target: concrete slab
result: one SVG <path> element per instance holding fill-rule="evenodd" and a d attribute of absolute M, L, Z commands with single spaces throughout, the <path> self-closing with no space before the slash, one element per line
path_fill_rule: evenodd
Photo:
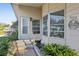
<path fill-rule="evenodd" d="M 29 48 L 27 49 L 23 51 L 24 50 L 18 52 L 20 53 L 16 56 L 36 56 L 36 52 L 33 50 L 35 49 Z"/>
<path fill-rule="evenodd" d="M 33 47 L 30 41 L 30 40 L 25 40 L 24 42 L 23 40 L 19 40 L 14 42 L 16 42 L 16 44 L 14 43 L 14 45 L 16 45 L 17 47 L 14 47 L 18 49 L 17 51 L 16 54 L 15 54 L 16 56 L 36 56 L 37 54 L 36 54 L 35 50 L 33 49 Z M 26 42 L 27 44 L 25 44 Z M 29 46 L 28 48 L 27 46 Z M 27 47 L 27 48 L 26 48 Z M 31 47 L 32 47 L 32 48 Z"/>

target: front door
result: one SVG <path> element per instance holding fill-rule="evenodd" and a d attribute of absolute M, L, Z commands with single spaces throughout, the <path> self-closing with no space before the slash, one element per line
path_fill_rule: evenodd
<path fill-rule="evenodd" d="M 18 30 L 22 30 L 20 32 L 22 33 L 19 35 L 21 40 L 22 39 L 40 39 L 40 20 L 30 19 L 30 17 L 21 17 L 21 24 L 20 22 L 21 26 L 20 24 L 21 28 Z"/>
<path fill-rule="evenodd" d="M 28 17 L 21 17 L 21 38 L 24 39 L 29 39 L 29 22 L 30 18 Z M 20 30 L 20 29 L 19 28 L 19 30 Z"/>

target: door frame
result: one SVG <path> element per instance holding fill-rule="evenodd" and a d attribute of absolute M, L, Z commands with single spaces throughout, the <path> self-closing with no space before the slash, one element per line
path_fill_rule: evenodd
<path fill-rule="evenodd" d="M 29 38 L 29 25 L 30 17 L 26 16 L 21 16 L 20 19 L 21 17 L 20 22 L 21 25 L 19 26 L 21 26 L 19 30 L 20 30 L 21 34 L 20 32 L 21 36 L 20 34 L 21 38 L 25 39 L 28 38 Z M 23 19 L 26 19 L 27 21 L 27 29 L 28 27 L 27 32 L 25 35 L 23 32 Z"/>

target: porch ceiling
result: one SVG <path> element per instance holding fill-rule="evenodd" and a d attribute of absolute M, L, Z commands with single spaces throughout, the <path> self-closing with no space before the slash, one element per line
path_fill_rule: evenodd
<path fill-rule="evenodd" d="M 29 6 L 34 7 L 38 7 L 38 8 L 42 6 L 43 3 L 19 3 L 19 5 Z"/>

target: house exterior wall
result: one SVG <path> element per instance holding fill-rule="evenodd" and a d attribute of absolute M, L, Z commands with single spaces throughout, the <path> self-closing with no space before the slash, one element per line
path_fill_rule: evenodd
<path fill-rule="evenodd" d="M 79 4 L 75 3 L 74 4 L 72 3 L 72 4 L 69 3 L 69 4 L 67 4 L 65 5 L 65 4 L 58 4 L 58 3 L 56 4 L 56 3 L 53 3 L 53 4 L 43 4 L 43 6 L 46 6 L 47 5 L 47 7 L 42 7 L 43 11 L 42 11 L 42 17 L 45 15 L 48 14 L 48 11 L 49 11 L 49 14 L 50 12 L 54 12 L 59 10 L 64 9 L 65 12 L 64 11 L 65 19 L 64 19 L 64 39 L 58 38 L 57 37 L 51 37 L 50 38 L 48 36 L 44 36 L 44 35 L 42 36 L 42 43 L 47 44 L 48 43 L 66 44 L 66 45 L 69 45 L 72 48 L 77 50 L 79 50 L 79 28 L 76 29 L 76 30 L 72 30 L 68 27 L 69 22 L 71 20 L 70 17 L 77 17 L 78 22 L 79 21 L 78 19 L 79 19 Z M 45 12 L 44 10 L 46 10 Z M 47 7 L 49 7 L 47 8 Z M 45 9 L 46 8 L 46 9 Z M 48 9 L 48 10 L 47 9 Z M 49 25 L 48 25 L 49 26 Z M 48 31 L 49 31 L 49 30 Z"/>
<path fill-rule="evenodd" d="M 32 7 L 24 6 L 13 4 L 13 7 L 16 15 L 18 19 L 19 23 L 21 23 L 20 19 L 19 21 L 21 15 L 22 16 L 28 16 L 32 17 L 36 19 L 42 19 L 41 22 L 42 22 L 41 25 L 42 26 L 41 29 L 41 36 L 37 35 L 33 35 L 37 37 L 39 36 L 39 40 L 41 37 L 41 43 L 45 44 L 50 43 L 65 44 L 65 43 L 70 46 L 70 47 L 74 49 L 79 50 L 79 35 L 78 31 L 79 33 L 79 28 L 78 28 L 75 30 L 71 30 L 68 26 L 70 19 L 71 21 L 70 16 L 74 17 L 75 16 L 76 17 L 77 15 L 77 18 L 79 18 L 79 4 L 75 3 L 75 4 L 72 3 L 70 4 L 71 3 L 67 4 L 62 3 L 64 4 L 60 3 L 52 3 L 48 4 L 46 3 L 42 5 L 42 9 Z M 42 21 L 44 20 L 41 18 L 48 14 L 49 15 L 48 13 L 54 12 L 60 10 L 61 10 L 64 9 L 64 17 L 65 15 L 64 24 L 64 37 L 65 35 L 64 39 L 56 37 L 49 37 L 50 32 L 47 37 L 43 35 L 43 29 L 42 31 L 43 27 L 42 24 L 44 23 Z M 21 36 L 21 30 L 19 30 L 19 40 Z M 19 24 L 18 29 L 20 29 L 21 24 Z M 48 24 L 48 28 L 50 26 L 49 24 L 49 20 L 47 24 Z M 32 30 L 30 25 L 30 32 Z M 50 31 L 50 30 L 49 28 L 48 31 L 49 33 Z M 79 21 L 78 19 L 77 20 Z M 31 22 L 30 23 L 31 25 Z"/>
<path fill-rule="evenodd" d="M 49 4 L 49 11 L 50 13 L 53 12 L 59 11 L 63 9 L 64 9 L 65 12 L 65 4 L 63 3 L 54 3 L 52 4 L 53 3 Z M 63 40 L 63 38 L 55 37 L 50 37 L 49 39 L 49 43 L 53 43 L 51 42 L 55 43 L 60 44 L 65 44 L 65 36 Z M 65 35 L 65 31 L 64 29 L 64 33 Z M 65 26 L 65 24 L 63 25 Z M 63 28 L 65 29 L 65 27 Z M 65 14 L 64 13 L 64 15 L 65 15 Z M 64 20 L 65 22 L 65 19 Z"/>
<path fill-rule="evenodd" d="M 19 16 L 26 16 L 31 17 L 37 19 L 41 19 L 41 15 L 42 17 L 41 12 L 42 14 L 41 8 L 32 7 L 20 5 L 18 4 L 12 4 L 14 10 L 17 15 L 17 16 L 21 17 Z"/>
<path fill-rule="evenodd" d="M 41 12 L 42 14 L 41 8 L 32 7 L 20 5 L 16 4 L 12 4 L 12 6 L 17 17 L 19 23 L 18 26 L 18 31 L 19 29 L 18 33 L 19 31 L 18 35 L 19 33 L 18 38 L 21 39 L 22 39 L 21 35 L 22 37 L 21 28 L 21 20 L 20 20 L 22 16 L 27 17 L 32 17 L 34 19 L 41 20 L 41 15 L 42 17 Z M 31 33 L 33 38 L 34 37 L 35 39 L 35 37 L 40 39 L 40 35 L 38 34 L 33 35 L 32 32 L 32 23 L 29 19 L 30 22 L 29 27 L 30 35 Z"/>
<path fill-rule="evenodd" d="M 68 26 L 69 21 L 72 20 L 70 17 L 77 17 L 78 18 L 77 21 L 79 21 L 79 4 L 75 3 L 77 4 L 71 3 L 73 4 L 67 4 L 66 11 L 66 37 L 67 41 L 66 39 L 66 44 L 70 46 L 70 47 L 75 49 L 78 50 L 79 50 L 79 28 L 75 29 L 76 30 L 71 30 Z M 75 20 L 76 20 L 76 19 L 75 18 Z"/>
<path fill-rule="evenodd" d="M 48 11 L 51 12 L 53 12 L 61 10 L 65 8 L 65 4 L 63 3 L 48 3 L 50 4 L 46 3 L 42 5 L 42 17 L 46 15 L 47 13 L 48 15 Z"/>
<path fill-rule="evenodd" d="M 48 14 L 48 4 L 46 3 L 42 5 L 42 17 Z"/>
<path fill-rule="evenodd" d="M 49 3 L 49 12 L 55 12 L 61 10 L 65 8 L 65 4 L 63 3 Z"/>
<path fill-rule="evenodd" d="M 42 17 L 44 17 L 47 14 L 52 12 L 55 12 L 63 9 L 65 10 L 65 4 L 61 4 L 61 3 L 50 3 L 50 4 L 43 4 L 43 6 L 42 6 Z M 57 44 L 65 44 L 65 39 L 62 39 L 62 38 L 57 38 L 57 37 L 49 37 L 50 33 L 48 34 L 48 36 L 44 36 L 43 34 L 41 43 L 43 43 L 43 44 L 47 44 L 47 43 L 57 43 Z M 48 23 L 48 27 L 51 25 Z M 50 32 L 50 29 L 48 28 L 49 33 Z M 50 16 L 49 17 L 50 17 Z M 49 22 L 49 21 L 48 21 Z"/>
<path fill-rule="evenodd" d="M 41 19 L 41 9 L 40 8 L 36 8 L 27 6 L 23 6 L 21 5 L 19 6 L 20 10 L 21 16 L 27 16 L 37 19 Z"/>

